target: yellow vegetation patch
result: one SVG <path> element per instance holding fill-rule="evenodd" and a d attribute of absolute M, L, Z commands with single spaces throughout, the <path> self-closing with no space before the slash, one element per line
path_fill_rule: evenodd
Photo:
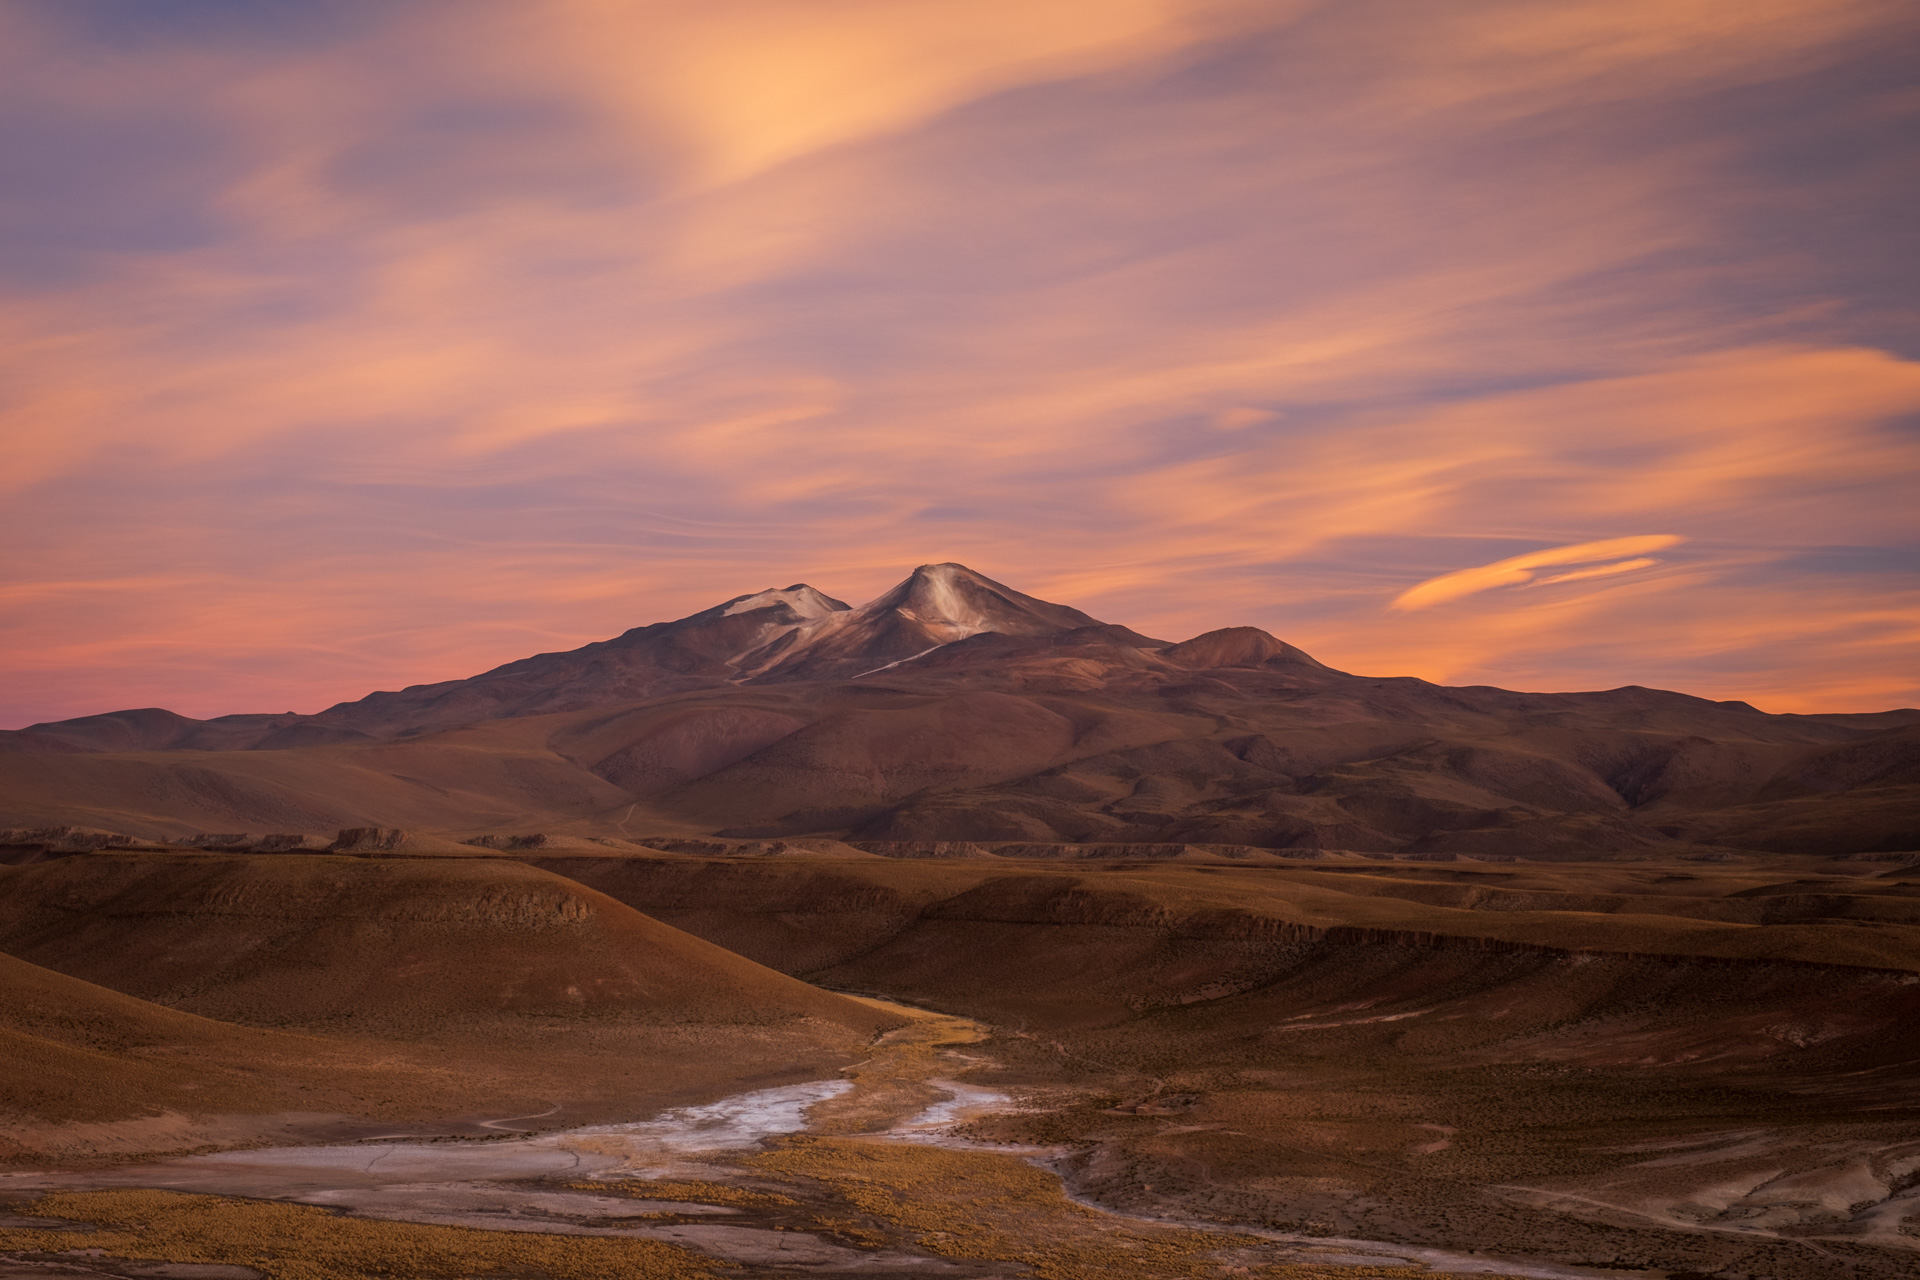
<path fill-rule="evenodd" d="M 248 1266 L 275 1280 L 462 1280 L 466 1278 L 537 1276 L 547 1280 L 709 1280 L 714 1264 L 680 1247 L 654 1241 L 505 1232 L 346 1218 L 316 1207 L 149 1190 L 49 1194 L 24 1211 L 33 1216 L 96 1224 L 98 1229 L 86 1232 L 0 1228 L 0 1251 L 62 1251 L 85 1247 L 123 1258 Z"/>
<path fill-rule="evenodd" d="M 879 1132 L 936 1102 L 945 1094 L 931 1082 L 937 1076 L 954 1073 L 955 1064 L 945 1052 L 950 1046 L 975 1043 L 988 1037 L 988 1028 L 975 1020 L 854 996 L 861 1003 L 908 1018 L 908 1024 L 886 1033 L 874 1044 L 870 1057 L 841 1071 L 856 1086 L 847 1094 L 815 1104 L 808 1112 L 808 1130 L 819 1134 L 846 1135 Z"/>
<path fill-rule="evenodd" d="M 1053 1175 L 1008 1155 L 847 1139 L 799 1137 L 747 1161 L 754 1168 L 779 1175 L 817 1180 L 854 1207 L 912 1233 L 919 1247 L 947 1257 L 1022 1263 L 1042 1280 L 1107 1280 L 1118 1275 L 1148 1280 L 1181 1280 L 1230 1274 L 1268 1276 L 1412 1277 L 1423 1271 L 1404 1267 L 1334 1269 L 1263 1264 L 1256 1258 L 1262 1243 L 1252 1237 L 1122 1221 L 1070 1201 Z"/>
<path fill-rule="evenodd" d="M 777 1193 L 712 1181 L 689 1181 L 631 1179 L 616 1181 L 585 1181 L 565 1183 L 569 1189 L 641 1199 L 698 1203 L 727 1206 L 793 1206 L 799 1202 Z"/>

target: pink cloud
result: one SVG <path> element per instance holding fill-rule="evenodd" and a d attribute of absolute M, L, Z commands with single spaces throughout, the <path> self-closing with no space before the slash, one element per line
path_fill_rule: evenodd
<path fill-rule="evenodd" d="M 0 294 L 5 569 L 0 659 L 22 675 L 5 708 L 16 720 L 160 700 L 195 713 L 322 703 L 588 640 L 777 581 L 859 597 L 918 561 L 952 558 L 1170 638 L 1233 622 L 1261 623 L 1345 666 L 1505 683 L 1653 683 L 1863 706 L 1911 699 L 1912 602 L 1887 574 L 1800 567 L 1821 547 L 1911 548 L 1920 369 L 1900 352 L 1913 312 L 1895 247 L 1910 208 L 1879 167 L 1783 169 L 1753 112 L 1865 139 L 1861 119 L 1902 118 L 1897 100 L 1861 100 L 1869 51 L 1915 38 L 1911 13 L 1882 3 L 1654 4 L 874 4 L 511 4 L 481 1 L 361 15 L 324 40 L 96 42 L 12 15 L 3 113 L 85 128 L 49 165 L 33 226 L 0 235 L 62 257 L 64 273 Z M 1654 529 L 1688 541 L 1682 558 L 1540 575 L 1526 555 Z M 116 222 L 76 249 L 45 229 L 112 206 L 143 213 L 185 202 L 196 230 L 156 249 Z M 1754 212 L 1810 193 L 1857 218 L 1849 244 L 1781 243 Z M 1384 606 L 1473 564 L 1553 582 L 1554 591 L 1459 593 L 1453 608 L 1389 613 Z M 197 179 L 187 193 L 109 162 L 137 126 L 179 141 Z"/>

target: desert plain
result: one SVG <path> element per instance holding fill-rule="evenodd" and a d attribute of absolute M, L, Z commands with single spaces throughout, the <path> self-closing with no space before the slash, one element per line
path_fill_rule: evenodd
<path fill-rule="evenodd" d="M 112 712 L 0 734 L 0 1276 L 471 1276 L 1640 1276 L 1670 1280 L 1913 1276 L 1920 1259 L 1920 711 L 1789 716 L 1652 689 L 1537 695 L 1345 674 L 1251 627 L 1159 641 L 950 565 L 927 565 L 857 609 L 804 585 L 763 591 L 591 646 L 297 716 Z"/>

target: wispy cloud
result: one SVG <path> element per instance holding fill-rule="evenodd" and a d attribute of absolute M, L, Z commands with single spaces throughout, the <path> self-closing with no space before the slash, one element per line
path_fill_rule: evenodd
<path fill-rule="evenodd" d="M 1496 588 L 1526 585 L 1545 585 L 1605 576 L 1651 567 L 1661 562 L 1640 553 L 1664 549 L 1685 540 L 1675 535 L 1641 535 L 1586 542 L 1531 552 L 1431 578 L 1399 594 L 1390 606 L 1402 611 L 1423 609 Z M 1537 571 L 1545 567 L 1590 564 L 1599 560 L 1613 563 L 1561 574 L 1541 577 Z"/>
<path fill-rule="evenodd" d="M 1920 699 L 1900 638 L 1920 632 L 1920 607 L 1899 575 L 1823 568 L 1815 549 L 1915 544 L 1920 398 L 1910 68 L 1920 17 L 1880 0 L 1236 3 L 1225 0 L 461 0 L 300 6 L 120 6 L 27 0 L 0 7 L 0 140 L 15 180 L 0 213 L 1 587 L 35 603 L 0 619 L 1 714 L 14 720 L 164 700 L 194 713 L 301 705 L 467 672 L 799 578 L 856 597 L 918 560 L 956 558 L 1162 635 L 1260 623 L 1346 667 L 1540 686 L 1672 681 L 1706 693 L 1867 706 Z M 1640 529 L 1687 541 L 1685 555 L 1518 561 Z"/>

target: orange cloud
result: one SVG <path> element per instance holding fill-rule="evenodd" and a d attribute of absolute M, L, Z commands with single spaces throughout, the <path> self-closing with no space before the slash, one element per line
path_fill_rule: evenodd
<path fill-rule="evenodd" d="M 606 100 L 635 113 L 641 128 L 665 128 L 681 140 L 701 182 L 733 182 L 822 149 L 899 130 L 973 98 L 1037 79 L 1084 74 L 1158 53 L 1202 35 L 1205 6 L 1178 0 L 821 0 L 799 6 L 782 0 L 748 0 L 696 5 L 618 0 L 558 0 L 547 13 L 566 52 L 594 77 Z"/>
<path fill-rule="evenodd" d="M 371 10 L 336 39 L 229 46 L 199 39 L 67 49 L 13 10 L 0 16 L 0 95 L 43 128 L 86 128 L 41 149 L 83 169 L 16 182 L 47 216 L 7 236 L 72 270 L 0 293 L 5 558 L 0 657 L 50 712 L 166 698 L 199 712 L 331 699 L 467 671 L 802 578 L 849 598 L 887 585 L 907 563 L 951 557 L 1170 638 L 1229 622 L 1261 623 L 1347 667 L 1509 683 L 1672 682 L 1725 695 L 1801 688 L 1858 705 L 1907 698 L 1915 602 L 1875 574 L 1793 568 L 1819 548 L 1896 549 L 1920 541 L 1912 506 L 1920 368 L 1872 317 L 1912 313 L 1895 289 L 1856 305 L 1885 209 L 1911 211 L 1868 167 L 1793 168 L 1822 121 L 1863 155 L 1892 100 L 1830 102 L 1855 60 L 1911 31 L 1911 9 L 1861 0 L 1237 4 L 1187 0 L 819 0 L 426 2 Z M 1684 563 L 1508 557 L 1624 528 L 1689 540 Z M 1747 223 L 1791 199 L 1855 212 L 1841 249 Z M 182 138 L 200 138 L 189 196 L 112 177 Z M 1415 577 L 1491 559 L 1404 592 L 1418 602 L 1494 579 L 1579 589 L 1486 593 L 1472 609 L 1379 608 Z M 151 246 L 161 196 L 189 202 L 196 234 Z M 86 229 L 119 206 L 136 213 L 121 239 Z"/>
<path fill-rule="evenodd" d="M 1671 547 L 1685 540 L 1675 535 L 1643 535 L 1587 542 L 1536 551 L 1431 578 L 1399 594 L 1390 606 L 1401 611 L 1424 609 L 1498 587 L 1554 583 L 1625 572 L 1657 564 L 1657 559 L 1637 558 L 1639 553 Z M 1535 571 L 1544 567 L 1588 563 L 1606 560 L 1619 560 L 1614 565 L 1540 578 Z"/>

